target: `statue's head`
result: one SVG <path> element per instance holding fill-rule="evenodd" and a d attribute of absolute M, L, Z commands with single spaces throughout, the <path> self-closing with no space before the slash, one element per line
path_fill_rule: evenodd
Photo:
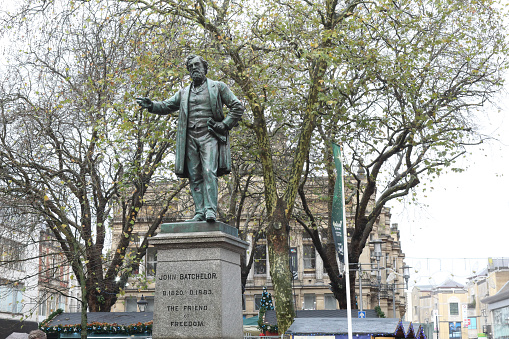
<path fill-rule="evenodd" d="M 208 62 L 202 57 L 197 55 L 191 54 L 187 56 L 186 61 L 186 67 L 189 72 L 191 72 L 191 67 L 190 69 L 191 61 L 192 61 L 196 58 L 200 61 L 203 66 L 205 74 L 203 75 L 206 75 L 208 71 Z"/>

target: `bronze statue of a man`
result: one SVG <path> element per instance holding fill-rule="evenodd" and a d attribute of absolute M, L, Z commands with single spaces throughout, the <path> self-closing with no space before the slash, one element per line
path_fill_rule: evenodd
<path fill-rule="evenodd" d="M 207 79 L 208 64 L 201 56 L 189 55 L 186 59 L 186 66 L 192 79 L 192 84 L 182 89 L 169 99 L 159 102 L 153 102 L 148 98 L 137 98 L 138 105 L 155 114 L 166 115 L 179 110 L 175 162 L 175 174 L 180 177 L 189 178 L 191 191 L 195 206 L 195 215 L 190 221 L 200 221 L 215 222 L 217 214 L 218 184 L 218 176 L 230 173 L 231 169 L 231 158 L 228 131 L 237 125 L 244 111 L 243 105 L 224 83 Z M 223 112 L 223 104 L 230 108 L 226 117 Z"/>

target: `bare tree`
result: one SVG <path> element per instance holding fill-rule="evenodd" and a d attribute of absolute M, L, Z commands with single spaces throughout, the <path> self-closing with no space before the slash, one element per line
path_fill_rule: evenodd
<path fill-rule="evenodd" d="M 133 15 L 128 6 L 117 3 L 55 3 L 43 5 L 56 10 L 27 11 L 22 14 L 31 18 L 30 22 L 21 21 L 16 28 L 20 35 L 26 34 L 26 44 L 16 46 L 22 53 L 13 52 L 10 68 L 4 72 L 0 93 L 0 198 L 25 206 L 29 213 L 36 215 L 59 244 L 59 252 L 70 267 L 81 289 L 82 337 L 86 337 L 86 311 L 108 311 L 116 301 L 118 293 L 127 280 L 133 267 L 137 267 L 145 254 L 149 238 L 154 234 L 161 221 L 169 217 L 176 217 L 171 208 L 175 196 L 186 186 L 186 182 L 172 179 L 170 159 L 166 157 L 173 149 L 174 121 L 143 113 L 135 107 L 134 98 L 142 91 L 156 91 L 156 95 L 164 95 L 180 84 L 181 66 L 173 68 L 174 74 L 168 75 L 165 68 L 170 64 L 180 64 L 182 56 L 177 48 L 179 33 L 171 20 L 158 29 L 148 25 L 146 19 Z M 151 214 L 151 223 L 140 237 L 141 241 L 129 261 L 127 253 L 134 225 L 140 213 Z M 157 193 L 159 204 L 156 209 L 142 208 L 154 195 L 147 195 L 148 185 L 164 181 L 166 190 Z M 122 234 L 116 239 L 108 238 L 114 215 L 121 221 Z M 33 34 L 35 27 L 41 27 L 37 34 Z"/>

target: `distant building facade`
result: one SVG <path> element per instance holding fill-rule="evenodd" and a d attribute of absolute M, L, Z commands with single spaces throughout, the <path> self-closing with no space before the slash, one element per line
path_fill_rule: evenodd
<path fill-rule="evenodd" d="M 482 303 L 486 305 L 491 323 L 484 327 L 487 331 L 491 339 L 505 339 L 509 338 L 509 281 L 494 295 L 482 299 Z"/>
<path fill-rule="evenodd" d="M 20 210 L 3 206 L 0 210 L 0 318 L 31 321 L 40 322 L 47 318 L 50 314 L 60 308 L 67 312 L 74 312 L 78 311 L 79 288 L 73 287 L 71 271 L 59 245 L 45 226 L 31 219 L 29 215 Z"/>
<path fill-rule="evenodd" d="M 405 287 L 403 277 L 404 255 L 401 251 L 399 235 L 396 224 L 390 225 L 390 209 L 385 209 L 378 224 L 374 227 L 371 239 L 382 239 L 382 256 L 378 265 L 374 254 L 373 244 L 367 244 L 360 258 L 361 270 L 350 272 L 363 280 L 357 279 L 355 286 L 358 308 L 362 299 L 362 309 L 373 309 L 379 305 L 387 317 L 403 318 L 406 311 Z M 316 251 L 308 234 L 299 226 L 295 224 L 291 226 L 290 237 L 290 258 L 293 276 L 292 287 L 296 310 L 333 310 L 338 309 L 338 303 L 329 287 L 330 279 L 324 270 L 323 261 Z M 260 239 L 254 247 L 252 241 L 248 251 L 255 251 L 255 260 L 248 277 L 244 295 L 245 301 L 243 314 L 247 317 L 257 315 L 259 308 L 263 287 L 267 287 L 269 291 L 273 294 L 267 250 L 265 239 Z M 388 279 L 394 271 L 393 280 Z M 362 284 L 362 294 L 360 288 Z"/>
<path fill-rule="evenodd" d="M 30 321 L 37 321 L 36 313 L 32 311 L 37 306 L 38 288 L 38 283 L 37 274 L 33 274 L 38 271 L 38 259 L 33 257 L 33 253 L 37 253 L 37 245 L 30 241 L 29 226 L 23 225 L 14 222 L 24 219 L 19 219 L 14 216 L 16 211 L 7 207 L 0 207 L 0 318 L 5 319 L 21 319 L 22 317 Z"/>
<path fill-rule="evenodd" d="M 62 252 L 60 245 L 49 231 L 47 229 L 40 231 L 40 237 L 38 243 L 38 249 L 39 253 L 38 262 L 38 302 L 37 317 L 39 322 L 44 320 L 59 308 L 66 312 L 77 312 L 81 311 L 81 293 L 80 289 L 77 285 L 77 281 L 73 278 L 73 274 L 66 258 Z"/>
<path fill-rule="evenodd" d="M 489 258 L 487 268 L 469 277 L 465 286 L 456 282 L 449 280 L 437 286 L 426 285 L 414 286 L 411 296 L 412 314 L 411 321 L 415 324 L 433 324 L 434 332 L 434 338 L 442 339 L 487 337 L 489 339 L 509 339 L 509 314 L 505 315 L 509 308 L 505 303 L 509 303 L 509 258 Z"/>
<path fill-rule="evenodd" d="M 468 338 L 468 330 L 465 326 L 468 320 L 467 306 L 468 300 L 468 292 L 464 285 L 449 279 L 437 286 L 415 286 L 412 291 L 413 318 L 412 321 L 415 324 L 424 324 L 433 323 L 434 331 L 434 339 Z"/>
<path fill-rule="evenodd" d="M 507 309 L 504 305 L 505 292 L 508 288 L 507 283 L 509 280 L 509 258 L 489 258 L 487 267 L 478 273 L 468 278 L 467 286 L 469 291 L 469 311 L 471 315 L 475 320 L 475 329 L 473 320 L 469 332 L 469 338 L 475 337 L 476 332 L 485 334 L 489 339 L 500 338 L 509 338 L 509 314 L 505 315 Z"/>
<path fill-rule="evenodd" d="M 363 279 L 358 279 L 355 287 L 358 305 L 362 302 L 363 309 L 373 309 L 379 305 L 387 317 L 403 318 L 406 311 L 405 285 L 403 277 L 404 253 L 402 253 L 400 236 L 397 224 L 391 224 L 390 209 L 384 208 L 371 233 L 370 240 L 382 240 L 382 254 L 378 262 L 374 254 L 374 245 L 368 242 L 360 257 L 361 269 L 350 272 Z M 330 289 L 330 281 L 324 269 L 323 261 L 317 252 L 310 237 L 303 228 L 294 221 L 290 222 L 290 264 L 293 275 L 292 288 L 296 310 L 331 310 L 338 309 L 338 303 Z M 243 312 L 245 317 L 257 315 L 264 286 L 273 294 L 273 284 L 271 279 L 267 245 L 261 222 L 255 218 L 245 215 L 242 219 L 248 230 L 240 230 L 246 234 L 246 239 L 250 244 L 246 254 L 246 261 L 253 255 L 253 263 L 244 287 Z M 147 312 L 153 310 L 155 285 L 153 281 L 157 263 L 157 254 L 153 248 L 149 247 L 143 262 L 123 290 L 122 294 L 111 311 L 122 312 L 135 311 L 142 294 L 148 302 Z M 322 198 L 324 190 L 320 183 L 315 180 L 308 185 L 308 203 L 317 219 L 322 219 L 322 225 L 327 225 L 328 221 L 326 200 Z M 151 223 L 150 215 L 141 210 L 133 229 L 132 244 L 133 249 L 141 244 L 142 236 Z M 170 208 L 163 222 L 168 222 L 184 220 L 193 216 L 184 212 L 190 207 L 180 205 L 177 198 L 175 205 Z M 113 241 L 123 235 L 120 220 L 113 218 Z M 347 222 L 350 235 L 352 221 L 355 212 L 352 206 L 347 204 Z M 260 203 L 248 199 L 246 205 L 255 205 Z M 226 203 L 226 197 L 219 197 L 222 204 Z M 321 232 L 323 240 L 327 232 Z"/>

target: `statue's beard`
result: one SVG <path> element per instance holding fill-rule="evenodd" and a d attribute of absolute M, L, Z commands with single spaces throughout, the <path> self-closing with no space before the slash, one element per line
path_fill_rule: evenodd
<path fill-rule="evenodd" d="M 202 72 L 198 71 L 193 71 L 191 74 L 191 76 L 193 80 L 193 82 L 202 82 L 205 76 L 206 75 Z"/>

